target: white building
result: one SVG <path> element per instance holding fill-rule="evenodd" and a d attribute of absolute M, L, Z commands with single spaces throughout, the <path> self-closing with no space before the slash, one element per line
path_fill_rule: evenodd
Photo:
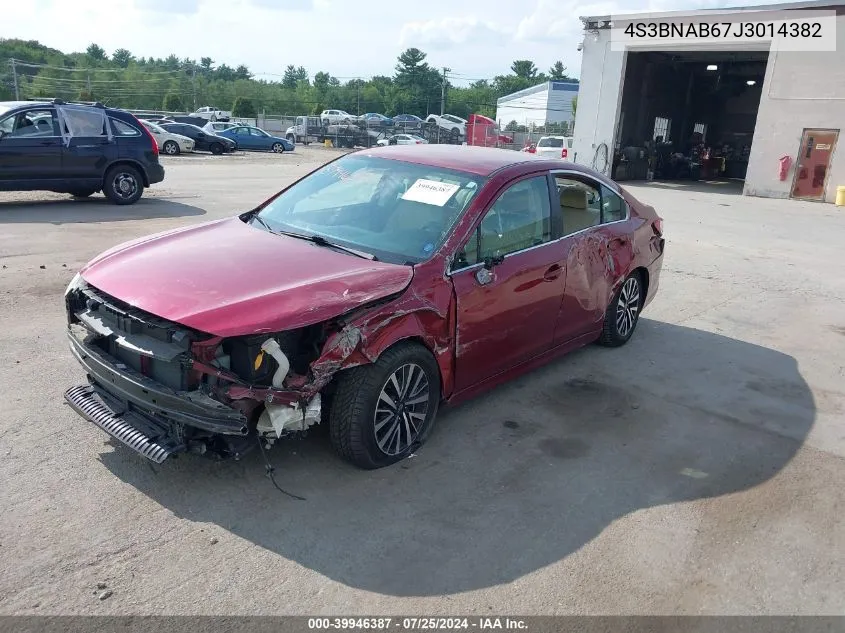
<path fill-rule="evenodd" d="M 585 27 L 578 112 L 573 150 L 576 162 L 591 166 L 620 179 L 636 171 L 639 179 L 643 171 L 619 164 L 619 152 L 623 147 L 640 147 L 661 135 L 672 142 L 670 151 L 692 156 L 693 132 L 702 132 L 704 145 L 711 148 L 710 160 L 688 163 L 693 175 L 700 164 L 702 180 L 744 179 L 743 194 L 758 196 L 833 201 L 838 186 L 845 186 L 845 148 L 837 148 L 840 132 L 845 126 L 845 1 L 820 1 L 707 11 L 581 18 Z M 732 41 L 721 38 L 689 40 L 622 40 L 620 34 L 630 24 L 669 23 L 762 23 L 805 19 L 808 11 L 816 11 L 829 43 L 829 50 L 795 51 L 784 45 L 772 45 L 772 40 Z M 711 156 L 723 152 L 723 172 Z M 681 173 L 665 170 L 671 180 Z M 781 171 L 782 157 L 789 168 Z M 816 46 L 807 40 L 799 46 Z"/>
<path fill-rule="evenodd" d="M 513 121 L 529 128 L 533 125 L 542 126 L 548 123 L 568 122 L 571 126 L 574 118 L 572 104 L 573 99 L 578 95 L 579 84 L 574 82 L 554 81 L 549 81 L 502 97 L 497 100 L 496 120 L 502 130 Z"/>

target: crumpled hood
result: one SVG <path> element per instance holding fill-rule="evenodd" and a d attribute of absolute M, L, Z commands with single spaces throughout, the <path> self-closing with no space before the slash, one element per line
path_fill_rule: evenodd
<path fill-rule="evenodd" d="M 238 218 L 221 220 L 158 234 L 123 244 L 105 252 L 87 264 L 81 272 L 84 280 L 101 291 L 157 316 L 218 336 L 230 336 L 289 330 L 317 323 L 337 316 L 364 303 L 385 297 L 405 289 L 413 277 L 412 267 L 370 261 L 294 238 L 275 235 L 260 228 L 247 225 Z"/>

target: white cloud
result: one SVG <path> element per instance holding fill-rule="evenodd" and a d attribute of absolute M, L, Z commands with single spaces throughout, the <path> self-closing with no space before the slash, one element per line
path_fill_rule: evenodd
<path fill-rule="evenodd" d="M 447 48 L 466 45 L 495 45 L 508 39 L 510 35 L 508 31 L 491 22 L 483 21 L 475 17 L 447 17 L 437 20 L 405 23 L 401 28 L 399 42 L 401 46 L 410 46 Z"/>

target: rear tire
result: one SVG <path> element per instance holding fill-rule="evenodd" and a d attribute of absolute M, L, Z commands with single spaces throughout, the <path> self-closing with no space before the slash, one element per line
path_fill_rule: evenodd
<path fill-rule="evenodd" d="M 641 275 L 637 272 L 632 272 L 625 280 L 615 294 L 605 314 L 603 329 L 598 341 L 601 345 L 609 347 L 619 347 L 628 342 L 632 336 L 637 325 L 643 301 L 643 287 Z"/>
<path fill-rule="evenodd" d="M 341 457 L 360 468 L 373 469 L 384 467 L 404 459 L 425 442 L 433 426 L 440 400 L 440 374 L 435 358 L 424 346 L 413 342 L 401 342 L 382 354 L 375 363 L 348 369 L 338 375 L 337 389 L 333 395 L 329 421 L 331 444 Z"/>
<path fill-rule="evenodd" d="M 220 143 L 215 142 L 210 145 L 210 149 L 211 153 L 215 155 L 219 155 L 223 153 L 224 149 L 223 145 Z"/>
<path fill-rule="evenodd" d="M 105 175 L 103 191 L 112 203 L 119 205 L 128 205 L 133 204 L 141 198 L 143 192 L 144 186 L 143 180 L 139 171 L 134 167 L 127 165 L 117 165 L 109 170 Z"/>
<path fill-rule="evenodd" d="M 180 151 L 179 145 L 175 141 L 169 140 L 164 143 L 163 148 L 162 148 L 165 154 L 173 156 L 174 155 L 179 155 Z"/>

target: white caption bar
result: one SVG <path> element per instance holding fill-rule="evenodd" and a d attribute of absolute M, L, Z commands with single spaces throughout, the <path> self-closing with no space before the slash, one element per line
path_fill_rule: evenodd
<path fill-rule="evenodd" d="M 773 51 L 836 51 L 836 11 L 816 11 L 745 12 L 714 15 L 710 12 L 693 12 L 679 16 L 651 16 L 645 15 L 639 18 L 610 19 L 611 50 L 625 50 L 640 47 L 656 47 L 669 50 L 688 50 L 695 47 L 728 47 L 733 45 Z"/>

